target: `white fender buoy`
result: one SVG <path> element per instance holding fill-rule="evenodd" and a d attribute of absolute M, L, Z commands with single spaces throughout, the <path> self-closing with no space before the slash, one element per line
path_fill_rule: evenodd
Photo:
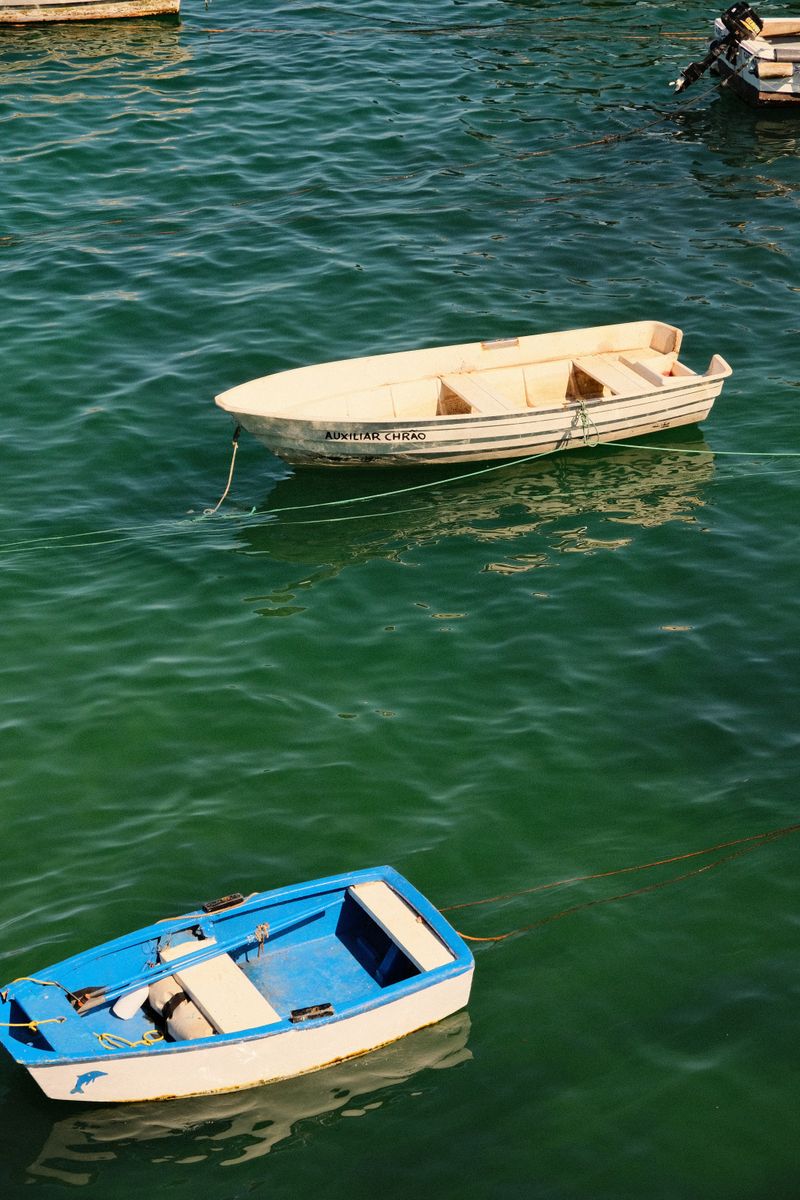
<path fill-rule="evenodd" d="M 149 987 L 145 986 L 134 991 L 124 994 L 117 999 L 111 1010 L 112 1014 L 122 1020 L 128 1020 L 134 1016 L 148 998 Z"/>

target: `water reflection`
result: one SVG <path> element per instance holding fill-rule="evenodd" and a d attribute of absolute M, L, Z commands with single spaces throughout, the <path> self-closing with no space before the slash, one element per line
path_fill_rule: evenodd
<path fill-rule="evenodd" d="M 470 1027 L 469 1015 L 464 1011 L 372 1054 L 299 1078 L 243 1092 L 180 1101 L 70 1109 L 70 1115 L 54 1122 L 34 1160 L 24 1169 L 28 1180 L 48 1179 L 79 1186 L 94 1184 L 111 1163 L 131 1165 L 175 1162 L 227 1166 L 262 1157 L 294 1134 L 306 1123 L 336 1113 L 340 1117 L 361 1117 L 381 1107 L 389 1098 L 403 1091 L 412 1080 L 417 1093 L 430 1085 L 416 1078 L 422 1071 L 446 1069 L 472 1059 L 467 1044 Z"/>
<path fill-rule="evenodd" d="M 63 64 L 79 72 L 82 63 L 86 72 L 115 74 L 124 60 L 148 68 L 172 68 L 187 64 L 191 59 L 191 52 L 181 41 L 181 29 L 178 17 L 165 16 L 140 20 L 112 20 L 104 22 L 68 22 L 40 27 L 7 27 L 3 29 L 2 56 L 0 60 L 0 75 L 8 80 L 18 75 L 27 88 L 41 81 L 49 90 L 52 85 L 51 77 L 44 74 L 54 64 Z"/>
<path fill-rule="evenodd" d="M 454 469 L 451 482 L 442 481 L 424 490 L 401 492 L 423 482 L 420 472 L 354 472 L 306 471 L 279 481 L 259 507 L 285 513 L 255 517 L 235 535 L 242 553 L 265 554 L 283 562 L 313 565 L 315 569 L 269 598 L 273 607 L 262 611 L 280 615 L 291 615 L 295 589 L 306 588 L 341 571 L 346 566 L 378 558 L 399 559 L 406 551 L 451 538 L 467 538 L 486 545 L 536 539 L 524 548 L 540 561 L 558 553 L 614 548 L 631 540 L 635 530 L 675 521 L 692 521 L 704 503 L 703 490 L 714 476 L 714 461 L 704 440 L 694 431 L 691 439 L 674 439 L 674 449 L 600 447 L 510 466 L 490 474 L 461 480 Z M 366 504 L 352 505 L 337 502 L 368 495 L 379 497 Z M 587 520 L 592 519 L 593 534 L 587 533 Z M 322 501 L 331 502 L 329 507 L 314 507 Z"/>
<path fill-rule="evenodd" d="M 743 163 L 754 164 L 768 164 L 787 156 L 795 157 L 800 147 L 800 127 L 797 120 L 797 109 L 790 105 L 764 110 L 751 109 L 741 99 L 724 90 L 714 97 L 707 107 L 676 113 L 674 119 L 678 137 L 703 142 L 709 151 L 741 175 Z"/>

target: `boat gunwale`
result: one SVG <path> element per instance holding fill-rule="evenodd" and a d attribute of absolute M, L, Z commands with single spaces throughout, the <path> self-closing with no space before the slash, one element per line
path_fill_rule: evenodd
<path fill-rule="evenodd" d="M 669 389 L 669 393 L 656 390 L 640 396 L 617 398 L 619 402 L 610 405 L 608 397 L 597 404 L 603 407 L 585 410 L 586 422 L 578 424 L 582 411 L 576 403 L 571 413 L 561 408 L 550 412 L 547 421 L 515 421 L 512 428 L 487 425 L 495 416 L 475 416 L 468 426 L 460 425 L 463 436 L 457 439 L 450 436 L 450 427 L 434 423 L 443 436 L 431 441 L 386 440 L 386 432 L 372 427 L 372 432 L 381 433 L 384 439 L 343 437 L 329 440 L 319 435 L 332 429 L 323 422 L 312 428 L 309 422 L 294 422 L 299 435 L 294 442 L 287 436 L 280 440 L 282 430 L 290 431 L 274 418 L 258 418 L 256 423 L 240 422 L 272 453 L 292 465 L 324 468 L 355 467 L 427 466 L 505 460 L 614 443 L 622 438 L 641 437 L 705 420 L 721 390 L 727 374 L 721 377 L 699 376 L 706 386 L 687 389 Z M 672 401 L 666 406 L 653 407 L 651 402 L 669 394 Z M 402 427 L 412 433 L 423 423 L 408 423 Z M 337 433 L 360 432 L 347 430 L 345 423 L 338 423 Z"/>
<path fill-rule="evenodd" d="M 279 422 L 314 430 L 331 428 L 361 431 L 379 427 L 383 430 L 428 428 L 445 429 L 467 428 L 483 423 L 519 425 L 551 416 L 562 417 L 566 414 L 634 403 L 654 397 L 680 397 L 701 387 L 728 378 L 729 371 L 687 376 L 686 383 L 670 384 L 668 388 L 662 388 L 657 385 L 645 386 L 642 392 L 571 399 L 550 405 L 537 405 L 501 413 L 484 413 L 472 412 L 429 417 L 381 417 L 353 419 L 335 417 L 302 417 L 278 413 L 258 413 L 242 409 L 230 412 L 232 416 L 252 417 L 262 423 Z"/>
<path fill-rule="evenodd" d="M 391 985 L 390 994 L 379 995 L 327 1016 L 316 1018 L 310 1023 L 292 1023 L 289 1018 L 245 1031 L 184 1040 L 155 1042 L 147 1046 L 109 1051 L 105 1054 L 57 1055 L 55 1051 L 34 1051 L 39 1057 L 13 1057 L 17 1064 L 28 1069 L 86 1065 L 109 1061 L 118 1062 L 156 1055 L 160 1057 L 215 1049 L 253 1042 L 265 1042 L 288 1033 L 300 1036 L 312 1029 L 335 1026 L 357 1018 L 368 1012 L 383 1008 L 420 991 L 429 989 L 474 970 L 474 962 L 455 961 Z"/>

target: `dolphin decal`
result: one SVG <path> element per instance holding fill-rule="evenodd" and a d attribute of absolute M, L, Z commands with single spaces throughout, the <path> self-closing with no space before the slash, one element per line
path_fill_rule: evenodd
<path fill-rule="evenodd" d="M 83 1094 L 85 1086 L 93 1082 L 99 1077 L 107 1075 L 107 1073 L 99 1070 L 94 1070 L 78 1076 L 76 1080 L 75 1085 L 71 1090 L 70 1094 Z"/>

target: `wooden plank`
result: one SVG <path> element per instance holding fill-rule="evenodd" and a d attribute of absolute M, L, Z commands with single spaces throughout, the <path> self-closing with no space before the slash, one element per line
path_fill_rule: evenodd
<path fill-rule="evenodd" d="M 645 362 L 620 355 L 620 363 L 635 372 L 648 382 L 657 387 L 667 387 L 679 384 L 685 385 L 687 376 L 679 377 L 671 375 L 665 375 Z M 687 370 L 687 374 L 692 376 L 693 372 Z"/>
<path fill-rule="evenodd" d="M 349 893 L 367 913 L 421 971 L 428 971 L 453 962 L 454 956 L 409 905 L 383 881 L 374 881 L 350 886 Z"/>
<path fill-rule="evenodd" d="M 762 18 L 763 26 L 757 39 L 750 40 L 759 40 L 800 35 L 800 19 L 791 17 L 777 18 Z"/>
<path fill-rule="evenodd" d="M 441 375 L 442 383 L 451 391 L 467 403 L 475 412 L 489 414 L 515 412 L 519 411 L 519 407 L 514 405 L 512 401 L 491 390 L 477 374 L 460 373 Z"/>
<path fill-rule="evenodd" d="M 240 1032 L 280 1021 L 279 1015 L 228 954 L 223 953 L 194 966 L 178 967 L 172 974 L 180 986 L 189 996 L 214 1028 L 221 1034 Z M 184 943 L 163 949 L 159 954 L 163 962 L 179 960 L 208 944 L 198 940 L 198 943 Z"/>
<path fill-rule="evenodd" d="M 759 79 L 791 78 L 794 73 L 794 65 L 790 62 L 786 62 L 766 61 L 760 60 L 755 63 L 756 73 Z"/>
<path fill-rule="evenodd" d="M 616 362 L 610 362 L 598 356 L 585 356 L 574 359 L 574 365 L 617 395 L 635 395 L 651 389 L 646 387 L 643 378 Z"/>

